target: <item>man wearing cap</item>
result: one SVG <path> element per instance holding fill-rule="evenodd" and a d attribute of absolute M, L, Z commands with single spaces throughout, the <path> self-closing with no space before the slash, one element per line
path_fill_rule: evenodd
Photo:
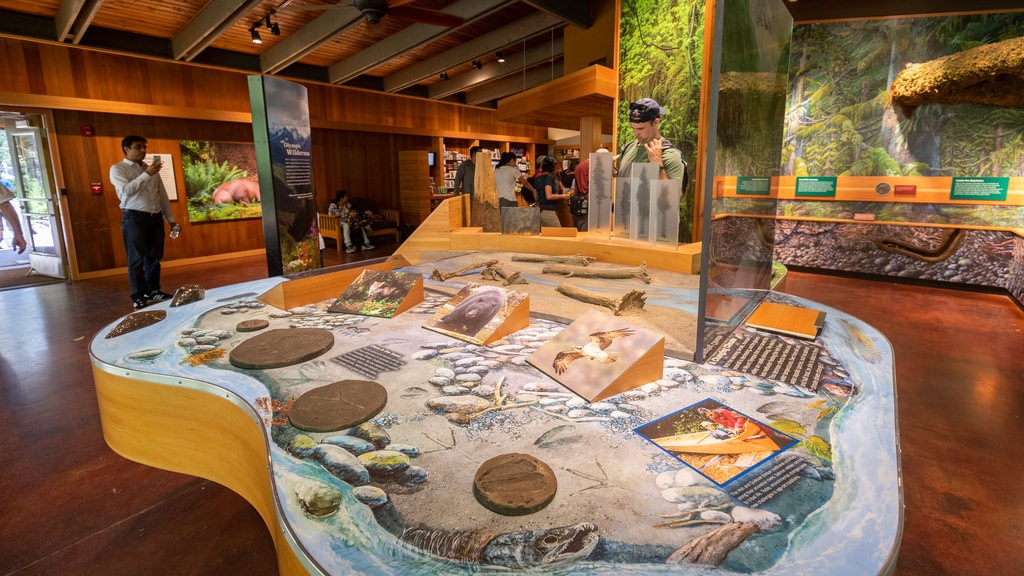
<path fill-rule="evenodd" d="M 685 165 L 680 151 L 660 134 L 659 125 L 666 110 L 651 98 L 642 98 L 630 105 L 630 125 L 636 140 L 628 143 L 623 147 L 619 160 L 619 176 L 627 176 L 630 164 L 647 162 L 659 165 L 659 179 L 685 179 Z"/>

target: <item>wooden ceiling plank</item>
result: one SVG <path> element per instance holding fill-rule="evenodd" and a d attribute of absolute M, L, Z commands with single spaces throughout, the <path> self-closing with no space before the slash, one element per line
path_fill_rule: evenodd
<path fill-rule="evenodd" d="M 329 68 L 328 78 L 331 83 L 341 84 L 348 81 L 378 65 L 382 61 L 387 60 L 423 44 L 443 34 L 452 32 L 463 27 L 449 28 L 421 23 L 417 23 L 402 30 L 375 44 L 371 47 L 333 65 Z M 464 18 L 466 22 L 463 26 L 494 11 L 507 3 L 506 0 L 463 0 L 445 8 L 442 12 Z"/>
<path fill-rule="evenodd" d="M 537 45 L 528 49 L 525 53 L 525 60 L 520 68 L 519 62 L 491 63 L 478 70 L 473 70 L 467 73 L 456 76 L 448 81 L 432 84 L 428 90 L 429 97 L 433 99 L 444 98 L 453 94 L 464 91 L 477 84 L 512 74 L 521 74 L 522 70 L 531 68 L 542 63 L 562 58 L 564 54 L 564 37 L 557 37 L 551 45 Z"/>
<path fill-rule="evenodd" d="M 222 34 L 237 22 L 242 19 L 260 4 L 261 0 L 248 0 L 240 5 L 238 0 L 211 0 L 200 11 L 196 16 L 171 39 L 172 54 L 175 59 L 182 59 L 190 61 L 211 44 Z"/>
<path fill-rule="evenodd" d="M 426 78 L 440 73 L 466 61 L 495 51 L 544 31 L 563 24 L 562 20 L 543 12 L 538 13 L 522 18 L 495 31 L 470 41 L 384 78 L 384 88 L 386 92 L 397 92 Z"/>
<path fill-rule="evenodd" d="M 329 10 L 263 53 L 260 57 L 261 70 L 265 73 L 275 74 L 350 28 L 358 25 L 363 17 L 360 11 L 353 6 Z"/>

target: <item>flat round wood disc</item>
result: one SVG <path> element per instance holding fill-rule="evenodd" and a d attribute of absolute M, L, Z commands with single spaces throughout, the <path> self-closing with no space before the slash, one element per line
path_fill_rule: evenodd
<path fill-rule="evenodd" d="M 243 342 L 231 350 L 229 360 L 232 365 L 244 369 L 265 369 L 285 367 L 313 359 L 331 349 L 334 343 L 333 332 L 319 328 L 291 328 L 289 329 L 276 329 L 261 333 Z"/>
<path fill-rule="evenodd" d="M 474 478 L 474 495 L 483 506 L 496 513 L 511 516 L 530 514 L 539 511 L 548 505 L 553 499 L 557 490 L 557 482 L 553 472 L 547 464 L 527 454 L 509 453 L 489 459 L 478 468 Z"/>
<path fill-rule="evenodd" d="M 239 322 L 236 326 L 236 331 L 241 332 L 253 332 L 265 329 L 269 326 L 269 321 L 265 319 L 251 319 Z"/>
<path fill-rule="evenodd" d="M 293 426 L 311 432 L 329 432 L 345 429 L 364 423 L 379 413 L 387 403 L 387 389 L 374 381 L 354 380 L 344 380 L 307 391 L 296 399 L 289 412 L 289 420 Z"/>

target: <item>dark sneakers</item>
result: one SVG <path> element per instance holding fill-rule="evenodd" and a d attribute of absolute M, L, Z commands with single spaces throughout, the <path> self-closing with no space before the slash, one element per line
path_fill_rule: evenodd
<path fill-rule="evenodd" d="M 150 293 L 146 297 L 148 301 L 155 302 L 159 302 L 170 299 L 174 296 L 173 295 L 158 290 Z"/>
<path fill-rule="evenodd" d="M 149 304 L 164 301 L 173 298 L 173 295 L 163 292 L 158 290 L 150 293 L 140 298 L 133 298 L 132 300 L 134 309 L 138 310 L 144 308 Z"/>

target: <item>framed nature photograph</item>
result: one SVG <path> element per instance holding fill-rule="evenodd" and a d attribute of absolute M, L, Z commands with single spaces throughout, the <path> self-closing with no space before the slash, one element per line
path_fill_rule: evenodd
<path fill-rule="evenodd" d="M 189 222 L 198 222 L 258 218 L 262 216 L 261 199 L 254 145 L 249 143 L 194 141 L 180 141 L 182 167 Z"/>

